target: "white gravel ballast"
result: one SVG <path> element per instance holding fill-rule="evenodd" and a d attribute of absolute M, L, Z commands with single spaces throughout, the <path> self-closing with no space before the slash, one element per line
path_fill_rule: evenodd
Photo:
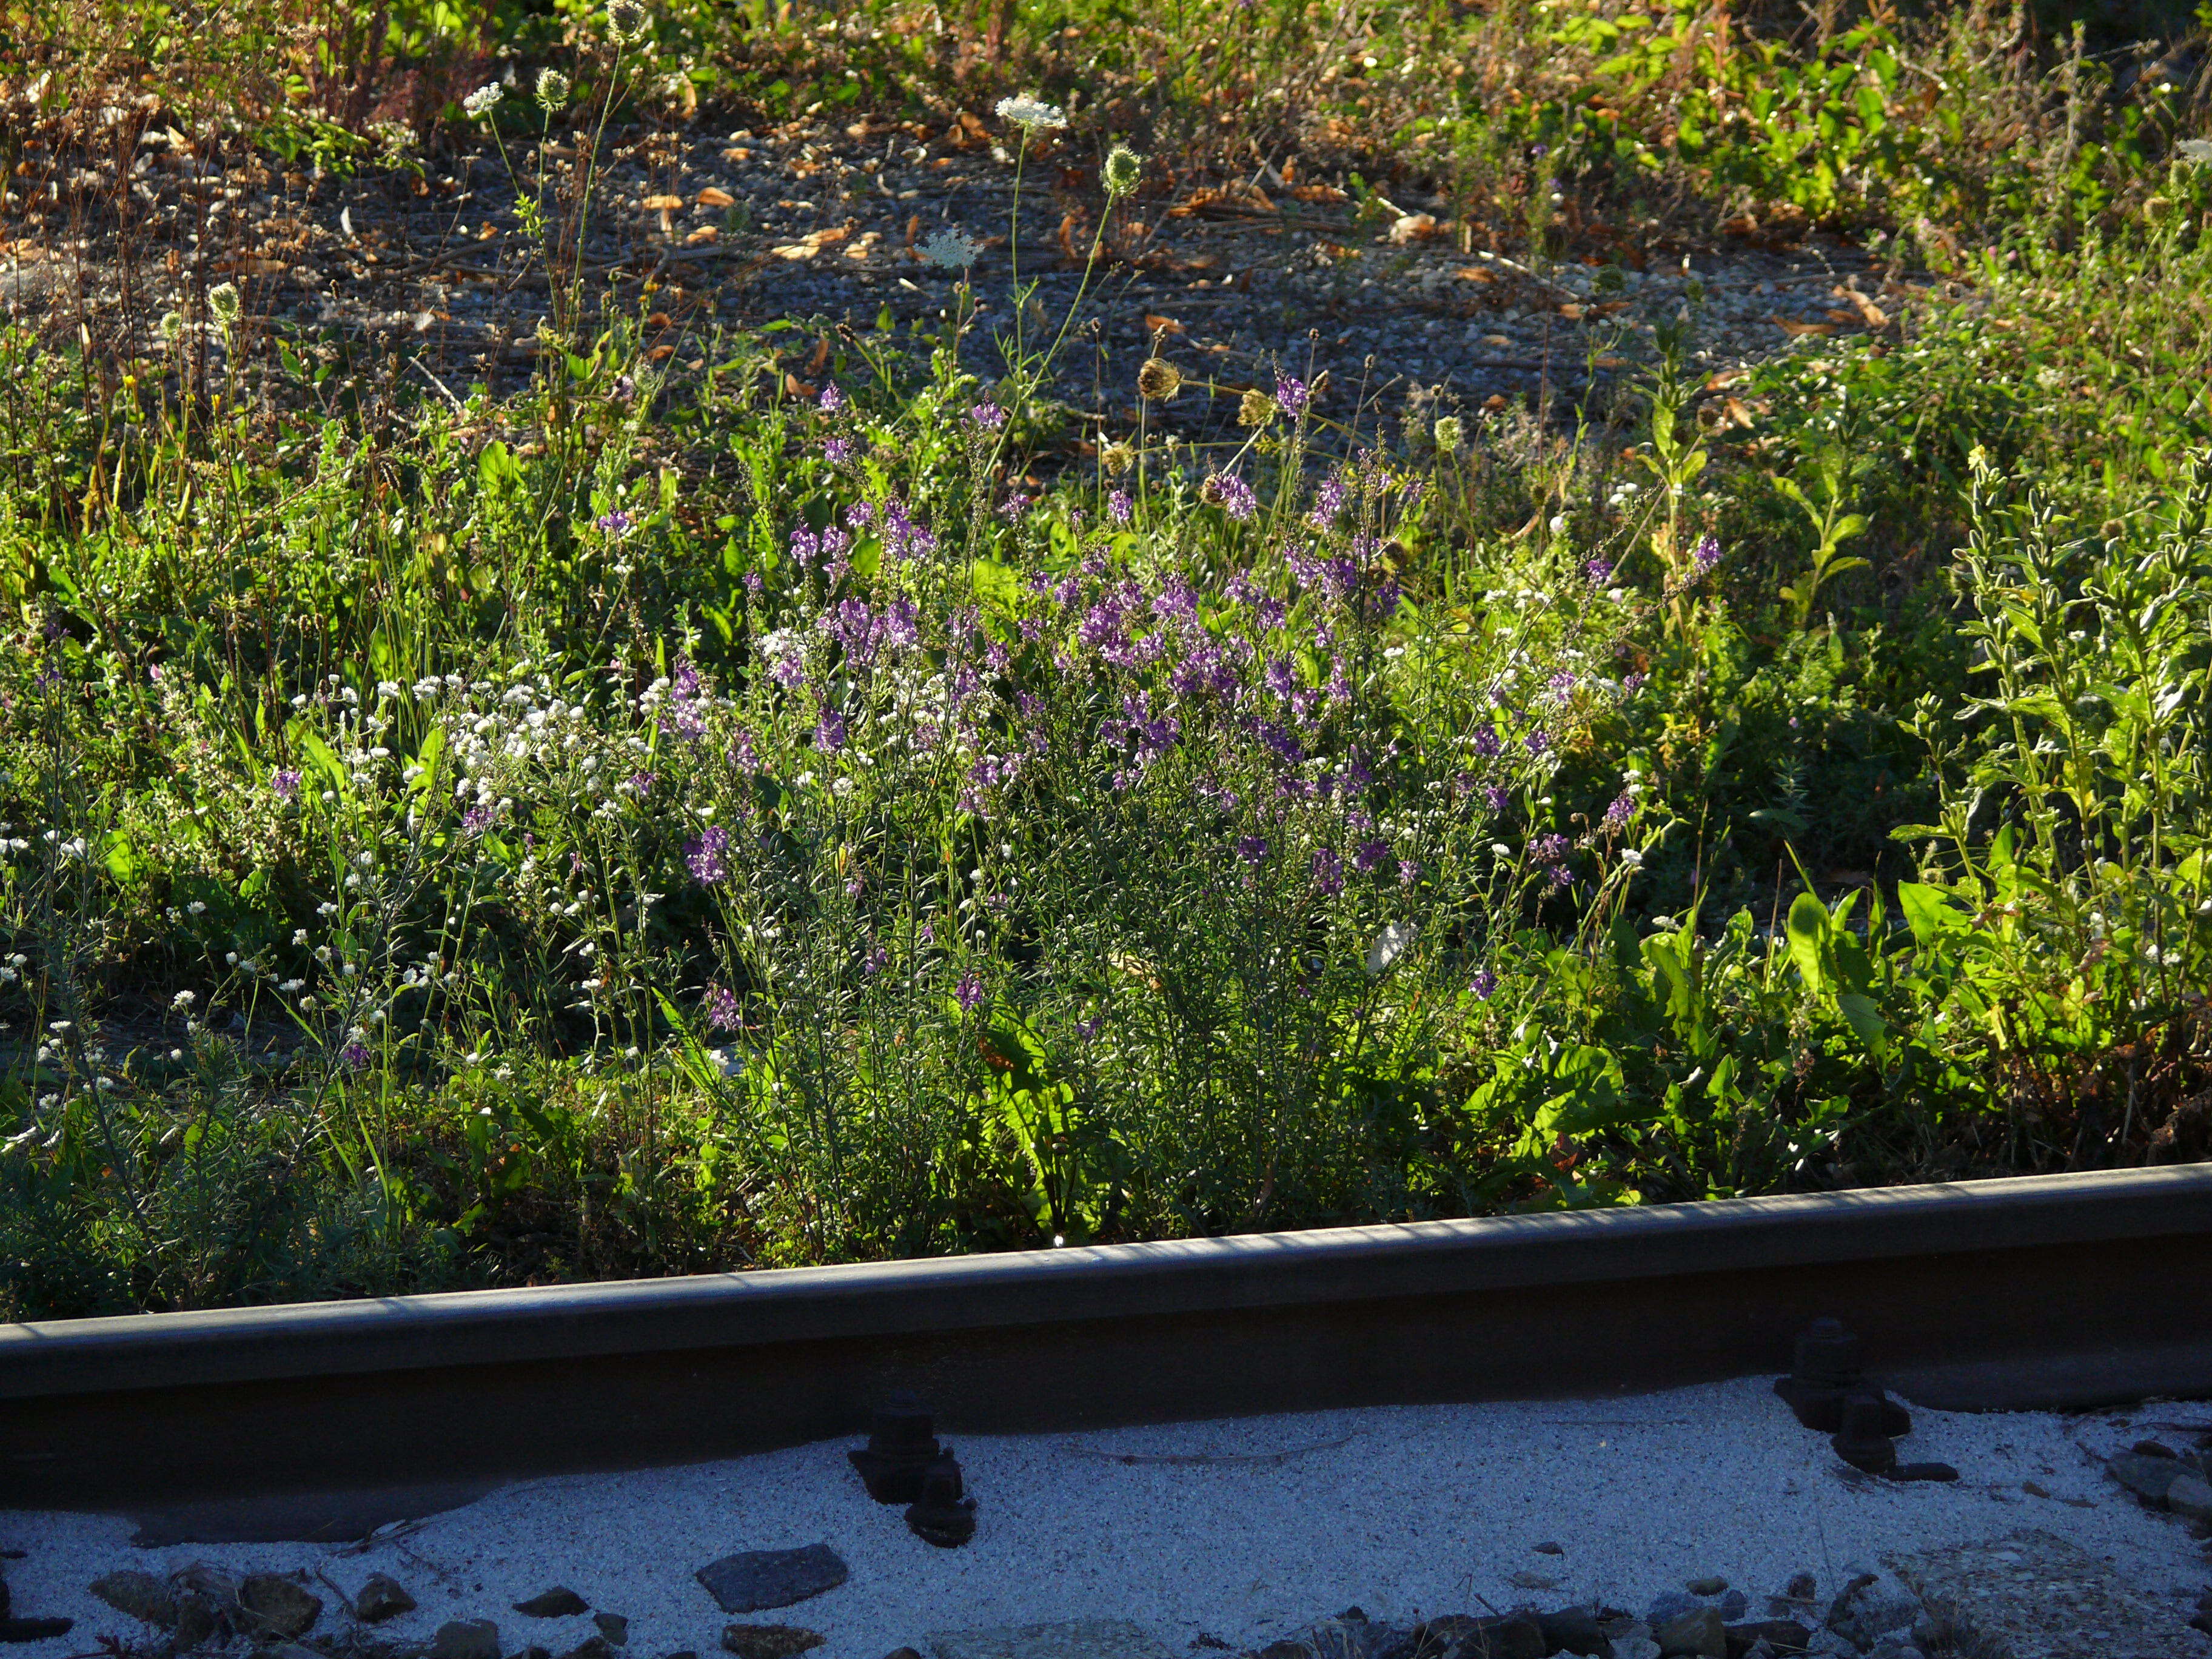
<path fill-rule="evenodd" d="M 131 1517 L 0 1511 L 0 1542 L 15 1615 L 74 1619 L 70 1634 L 21 1647 L 27 1659 L 95 1653 L 108 1637 L 143 1647 L 161 1632 L 106 1604 L 87 1587 L 119 1568 L 166 1576 L 201 1563 L 230 1574 L 294 1573 L 325 1603 L 308 1642 L 347 1627 L 343 1605 L 375 1572 L 398 1579 L 418 1606 L 374 1627 L 377 1637 L 426 1643 L 449 1620 L 493 1620 L 500 1654 L 570 1654 L 604 1633 L 593 1613 L 628 1620 L 622 1655 L 714 1654 L 732 1620 L 693 1575 L 732 1553 L 827 1545 L 848 1569 L 842 1584 L 793 1605 L 734 1617 L 819 1632 L 821 1659 L 877 1659 L 951 1631 L 1084 1620 L 1133 1620 L 1173 1654 L 1258 1650 L 1355 1605 L 1370 1620 L 1403 1625 L 1441 1615 L 1594 1605 L 1636 1612 L 1695 1581 L 1726 1580 L 1759 1620 L 1793 1577 L 1814 1576 L 1820 1611 L 1862 1571 L 1885 1573 L 1885 1559 L 2037 1529 L 2083 1550 L 2171 1620 L 2172 1659 L 2212 1654 L 2212 1639 L 2187 1626 L 2212 1565 L 2183 1517 L 2153 1511 L 2106 1474 L 2103 1460 L 2149 1437 L 2186 1450 L 2212 1425 L 2212 1405 L 2154 1405 L 2087 1416 L 1915 1413 L 1901 1455 L 1954 1465 L 1957 1482 L 1884 1483 L 1850 1470 L 1756 1378 L 1635 1396 L 1333 1411 L 1062 1434 L 944 1437 L 960 1461 L 979 1523 L 965 1547 L 935 1548 L 908 1531 L 900 1507 L 872 1502 L 847 1457 L 859 1437 L 672 1468 L 527 1480 L 349 1546 L 293 1543 L 134 1545 Z M 534 1619 L 514 1607 L 557 1585 L 574 1590 L 591 1612 Z"/>

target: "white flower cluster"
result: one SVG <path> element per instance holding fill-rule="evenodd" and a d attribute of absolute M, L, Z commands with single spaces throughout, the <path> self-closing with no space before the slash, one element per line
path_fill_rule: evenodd
<path fill-rule="evenodd" d="M 1066 128 L 1067 123 L 1064 111 L 1058 106 L 1044 102 L 1031 94 L 1003 98 L 995 107 L 1000 119 L 1022 128 L 1028 133 Z"/>

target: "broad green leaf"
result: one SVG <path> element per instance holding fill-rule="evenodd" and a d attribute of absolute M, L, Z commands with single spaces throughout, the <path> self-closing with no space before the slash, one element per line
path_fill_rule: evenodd
<path fill-rule="evenodd" d="M 1787 919 L 1786 928 L 1790 952 L 1806 987 L 1818 994 L 1828 986 L 1823 953 L 1831 925 L 1828 911 L 1813 894 L 1802 893 L 1793 902 Z"/>

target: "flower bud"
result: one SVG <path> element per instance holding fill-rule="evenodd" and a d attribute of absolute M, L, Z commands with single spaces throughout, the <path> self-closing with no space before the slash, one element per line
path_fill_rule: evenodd
<path fill-rule="evenodd" d="M 1116 145 L 1108 155 L 1102 171 L 1102 181 L 1107 195 L 1113 199 L 1133 194 L 1140 181 L 1144 158 L 1125 146 Z"/>

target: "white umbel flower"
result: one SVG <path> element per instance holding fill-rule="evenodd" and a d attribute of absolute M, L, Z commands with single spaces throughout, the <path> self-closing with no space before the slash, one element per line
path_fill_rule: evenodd
<path fill-rule="evenodd" d="M 922 263 L 930 268 L 948 270 L 964 270 L 972 264 L 980 250 L 980 245 L 963 233 L 949 229 L 939 232 L 921 246 L 918 251 Z"/>
<path fill-rule="evenodd" d="M 463 110 L 472 118 L 482 119 L 487 118 L 505 99 L 505 88 L 495 82 L 483 86 L 463 99 Z"/>
<path fill-rule="evenodd" d="M 1033 134 L 1039 131 L 1061 129 L 1067 125 L 1065 112 L 1058 106 L 1042 101 L 1036 97 L 1026 94 L 1001 100 L 995 107 L 1000 118 Z"/>

